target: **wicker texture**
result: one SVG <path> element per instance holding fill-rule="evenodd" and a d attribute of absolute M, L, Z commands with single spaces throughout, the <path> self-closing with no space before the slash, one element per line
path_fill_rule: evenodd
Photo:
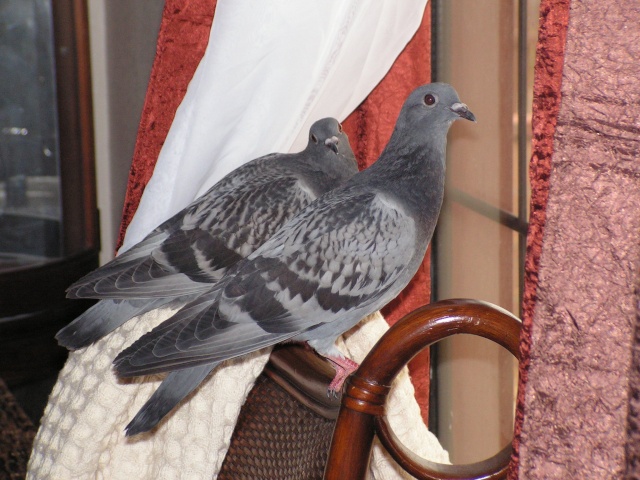
<path fill-rule="evenodd" d="M 323 418 L 300 404 L 282 389 L 263 374 L 258 378 L 241 411 L 228 452 L 218 477 L 219 480 L 240 480 L 277 479 L 281 480 L 318 479 L 322 478 L 335 421 Z"/>

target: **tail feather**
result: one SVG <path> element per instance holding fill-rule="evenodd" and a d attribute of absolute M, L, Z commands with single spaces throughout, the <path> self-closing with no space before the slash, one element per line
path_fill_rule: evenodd
<path fill-rule="evenodd" d="M 125 428 L 126 432 L 126 436 L 131 436 L 149 431 L 153 428 L 172 410 L 200 384 L 206 377 L 219 363 L 213 363 L 194 367 L 172 371 L 162 382 L 160 386 L 138 412 L 128 425 Z"/>
<path fill-rule="evenodd" d="M 119 255 L 106 264 L 99 268 L 90 272 L 75 282 L 67 288 L 67 298 L 95 298 L 85 292 L 91 292 L 94 284 L 106 277 L 115 276 L 137 265 L 146 259 L 166 238 L 168 234 L 159 230 L 153 232 L 144 240 L 127 251 Z"/>
<path fill-rule="evenodd" d="M 101 300 L 86 311 L 57 333 L 55 337 L 60 345 L 72 350 L 83 348 L 99 340 L 130 319 L 134 317 L 174 302 L 174 298 L 156 298 L 152 299 L 112 300 Z"/>

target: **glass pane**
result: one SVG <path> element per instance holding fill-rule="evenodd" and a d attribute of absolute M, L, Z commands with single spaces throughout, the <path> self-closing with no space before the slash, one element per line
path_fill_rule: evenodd
<path fill-rule="evenodd" d="M 529 177 L 528 165 L 532 154 L 532 141 L 533 137 L 532 126 L 533 91 L 534 81 L 534 71 L 536 56 L 536 48 L 538 37 L 538 31 L 540 0 L 529 0 L 527 3 L 527 36 L 526 40 L 527 48 L 527 54 L 526 97 L 526 125 L 525 132 L 526 136 L 525 140 L 526 148 L 526 152 L 525 161 L 527 169 L 524 174 L 526 178 L 526 189 L 525 196 L 526 200 L 525 209 L 525 215 L 528 222 L 530 211 L 531 183 L 528 181 Z"/>
<path fill-rule="evenodd" d="M 446 201 L 440 219 L 437 242 L 438 269 L 437 276 L 439 298 L 471 298 L 491 302 L 517 315 L 519 306 L 518 249 L 518 233 L 457 203 Z"/>
<path fill-rule="evenodd" d="M 48 257 L 58 257 L 61 253 L 61 215 L 56 101 L 51 6 L 47 0 L 1 0 L 0 5 L 0 268 Z"/>
<path fill-rule="evenodd" d="M 495 454 L 509 442 L 512 436 L 514 405 L 516 391 L 517 363 L 510 353 L 496 344 L 476 336 L 458 335 L 438 343 L 437 377 L 438 381 L 438 437 L 450 454 L 452 463 L 467 463 L 481 460 Z M 438 284 L 439 298 L 471 298 L 490 302 L 517 313 L 519 298 L 518 265 L 518 233 L 457 203 L 449 202 L 445 207 L 439 228 L 438 247 Z"/>
<path fill-rule="evenodd" d="M 440 3 L 442 9 L 438 40 L 438 79 L 454 85 L 463 101 L 467 103 L 478 119 L 478 124 L 458 124 L 450 131 L 449 158 L 456 159 L 448 164 L 448 189 L 461 190 L 483 201 L 517 215 L 517 194 L 514 190 L 517 180 L 516 159 L 517 149 L 517 50 L 518 33 L 517 2 L 493 0 L 452 0 Z"/>
<path fill-rule="evenodd" d="M 439 360 L 438 365 L 438 405 L 446 405 L 439 411 L 439 422 L 438 437 L 444 448 L 448 450 L 451 462 L 455 464 L 462 464 L 476 462 L 494 455 L 511 441 L 513 434 L 513 421 L 515 410 L 515 397 L 517 390 L 517 361 L 507 350 L 486 339 L 470 335 L 457 335 L 438 343 Z"/>
<path fill-rule="evenodd" d="M 461 192 L 518 216 L 518 176 L 529 172 L 519 172 L 518 161 L 518 93 L 519 55 L 518 2 L 494 0 L 451 0 L 438 2 L 438 20 L 436 46 L 436 71 L 438 80 L 452 83 L 478 118 L 478 123 L 457 125 L 450 133 L 450 156 L 456 160 L 448 165 L 448 188 L 451 195 Z M 526 51 L 523 56 L 527 67 L 524 78 L 525 90 L 524 135 L 522 141 L 525 146 L 524 159 L 526 163 L 531 153 L 531 111 L 539 0 L 527 0 L 526 5 L 527 12 Z M 528 208 L 528 200 L 523 207 Z"/>

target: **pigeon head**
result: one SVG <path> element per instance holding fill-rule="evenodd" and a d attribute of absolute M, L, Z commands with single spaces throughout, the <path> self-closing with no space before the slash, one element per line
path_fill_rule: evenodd
<path fill-rule="evenodd" d="M 329 149 L 340 157 L 352 162 L 357 167 L 357 163 L 353 152 L 351 149 L 348 138 L 341 125 L 335 118 L 327 117 L 315 122 L 310 128 L 308 148 L 314 149 L 316 148 L 325 149 Z"/>
<path fill-rule="evenodd" d="M 460 119 L 465 119 L 475 122 L 475 116 L 459 98 L 457 93 L 453 87 L 445 83 L 431 83 L 417 88 L 408 97 L 402 109 L 398 123 L 416 126 L 422 126 L 436 133 L 441 133 L 440 130 L 444 130 L 444 134 L 454 121 Z"/>

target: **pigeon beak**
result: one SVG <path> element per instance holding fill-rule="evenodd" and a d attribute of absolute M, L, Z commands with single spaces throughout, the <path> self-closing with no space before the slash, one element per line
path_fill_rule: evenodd
<path fill-rule="evenodd" d="M 474 114 L 469 110 L 466 104 L 457 102 L 453 104 L 450 108 L 453 112 L 462 118 L 475 122 L 476 122 L 476 118 Z"/>
<path fill-rule="evenodd" d="M 337 155 L 338 151 L 338 145 L 339 139 L 335 136 L 333 136 L 325 140 L 325 145 L 335 152 Z"/>

